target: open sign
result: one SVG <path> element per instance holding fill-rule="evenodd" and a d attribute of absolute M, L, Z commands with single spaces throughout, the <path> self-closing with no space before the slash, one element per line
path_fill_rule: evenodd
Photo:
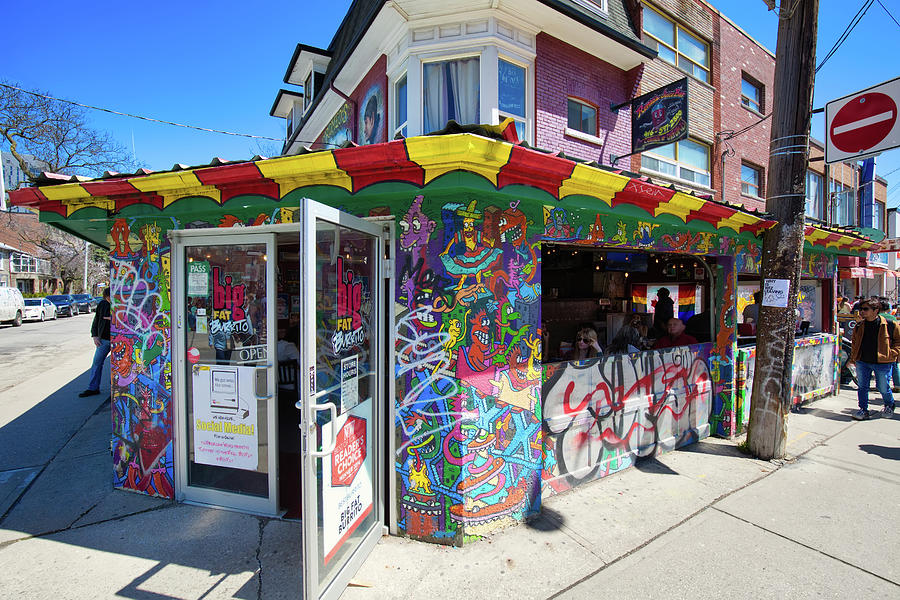
<path fill-rule="evenodd" d="M 253 346 L 245 346 L 235 350 L 238 352 L 238 363 L 249 363 L 266 361 L 268 357 L 266 345 L 257 345 Z"/>

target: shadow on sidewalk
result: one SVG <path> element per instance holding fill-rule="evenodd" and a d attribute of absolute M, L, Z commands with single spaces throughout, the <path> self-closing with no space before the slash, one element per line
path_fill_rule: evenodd
<path fill-rule="evenodd" d="M 812 416 L 817 418 L 845 422 L 853 421 L 851 415 L 855 409 L 849 408 L 842 409 L 842 412 L 836 412 L 832 410 L 809 407 L 808 405 L 801 408 L 802 412 L 800 414 Z"/>
<path fill-rule="evenodd" d="M 699 442 L 678 448 L 675 452 L 693 453 L 729 457 L 735 457 L 756 460 L 748 454 L 743 453 L 737 446 L 732 443 L 728 443 L 724 440 L 719 440 L 715 441 L 709 438 L 699 441 Z"/>
<path fill-rule="evenodd" d="M 533 518 L 526 521 L 524 525 L 530 529 L 543 532 L 555 531 L 560 529 L 565 525 L 566 519 L 563 514 L 545 505 L 542 505 L 540 513 Z"/>
<path fill-rule="evenodd" d="M 652 474 L 679 475 L 679 473 L 667 465 L 659 461 L 657 457 L 653 457 L 637 458 L 634 463 L 634 468 L 642 472 Z"/>
<path fill-rule="evenodd" d="M 870 444 L 860 444 L 859 448 L 865 452 L 890 460 L 900 460 L 900 448 L 883 446 Z"/>

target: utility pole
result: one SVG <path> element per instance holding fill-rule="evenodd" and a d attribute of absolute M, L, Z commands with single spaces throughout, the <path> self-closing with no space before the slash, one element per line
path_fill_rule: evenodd
<path fill-rule="evenodd" d="M 777 44 L 773 102 L 773 112 L 766 196 L 766 210 L 778 222 L 764 234 L 761 271 L 762 304 L 758 316 L 756 356 L 749 433 L 749 448 L 754 455 L 762 459 L 782 458 L 785 452 L 788 415 L 791 407 L 792 365 L 799 279 L 805 235 L 805 195 L 813 85 L 815 76 L 815 53 L 817 30 L 818 0 L 797 0 L 781 3 Z"/>

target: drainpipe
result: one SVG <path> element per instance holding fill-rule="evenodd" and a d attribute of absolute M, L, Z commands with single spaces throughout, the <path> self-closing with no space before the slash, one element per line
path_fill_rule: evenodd
<path fill-rule="evenodd" d="M 352 116 L 351 120 L 352 124 L 352 132 L 353 138 L 351 141 L 355 143 L 358 138 L 357 125 L 358 118 L 356 102 L 338 89 L 332 81 L 330 84 L 330 89 L 352 106 Z"/>

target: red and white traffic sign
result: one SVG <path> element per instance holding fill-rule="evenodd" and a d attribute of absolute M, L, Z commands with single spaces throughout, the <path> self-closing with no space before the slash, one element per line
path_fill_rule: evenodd
<path fill-rule="evenodd" d="M 830 164 L 873 155 L 900 146 L 900 119 L 898 119 L 898 106 L 900 106 L 900 77 L 831 102 L 826 104 L 826 138 L 825 161 Z"/>

